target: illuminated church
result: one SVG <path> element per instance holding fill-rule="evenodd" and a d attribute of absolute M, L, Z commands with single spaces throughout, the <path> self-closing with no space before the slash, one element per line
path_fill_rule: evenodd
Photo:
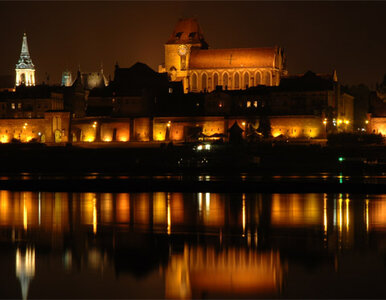
<path fill-rule="evenodd" d="M 272 86 L 278 86 L 280 82 L 280 77 L 287 74 L 285 63 L 285 58 L 284 51 L 281 47 L 259 48 L 209 49 L 208 45 L 204 38 L 203 33 L 196 19 L 192 18 L 179 20 L 173 32 L 165 44 L 165 64 L 159 66 L 159 73 L 167 73 L 172 81 L 182 81 L 185 93 L 192 92 L 209 92 L 215 90 L 217 86 L 221 86 L 226 90 L 237 90 L 259 85 Z"/>
<path fill-rule="evenodd" d="M 27 37 L 25 32 L 23 36 L 22 46 L 21 50 L 20 57 L 16 65 L 15 72 L 16 70 L 16 86 L 24 85 L 27 86 L 34 86 L 35 84 L 35 67 L 30 57 L 29 50 L 28 51 Z"/>

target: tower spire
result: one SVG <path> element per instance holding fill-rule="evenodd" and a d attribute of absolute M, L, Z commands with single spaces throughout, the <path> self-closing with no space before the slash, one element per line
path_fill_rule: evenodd
<path fill-rule="evenodd" d="M 27 36 L 25 32 L 24 32 L 22 44 L 21 53 L 20 57 L 21 56 L 30 58 L 29 50 L 28 49 Z"/>
<path fill-rule="evenodd" d="M 16 86 L 22 85 L 31 86 L 35 85 L 35 67 L 30 57 L 27 40 L 27 36 L 24 32 L 23 37 L 21 51 L 19 59 L 16 65 Z"/>

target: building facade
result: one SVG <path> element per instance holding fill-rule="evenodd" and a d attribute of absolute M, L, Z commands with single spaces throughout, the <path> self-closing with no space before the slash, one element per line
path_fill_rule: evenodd
<path fill-rule="evenodd" d="M 214 90 L 217 86 L 221 86 L 225 89 L 232 90 L 245 89 L 249 87 L 258 85 L 275 86 L 279 85 L 281 76 L 286 74 L 285 57 L 283 48 L 278 47 L 260 48 L 208 49 L 208 45 L 205 40 L 201 29 L 196 19 L 192 18 L 179 20 L 172 34 L 169 38 L 165 45 L 165 60 L 164 65 L 159 66 L 159 73 L 167 73 L 172 81 L 182 81 L 185 93 L 192 92 L 209 92 Z"/>

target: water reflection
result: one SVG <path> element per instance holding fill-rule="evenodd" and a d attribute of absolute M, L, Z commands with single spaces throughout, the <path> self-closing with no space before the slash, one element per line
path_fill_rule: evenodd
<path fill-rule="evenodd" d="M 30 281 L 34 278 L 35 274 L 35 249 L 29 246 L 22 250 L 19 246 L 16 250 L 16 277 L 19 279 L 21 287 L 22 299 L 27 299 L 28 292 Z"/>
<path fill-rule="evenodd" d="M 227 194 L 205 193 L 62 193 L 0 191 L 0 244 L 9 246 L 0 255 L 0 262 L 4 267 L 14 262 L 15 278 L 19 279 L 20 289 L 8 289 L 5 298 L 54 298 L 59 295 L 66 298 L 136 298 L 141 297 L 154 298 L 213 298 L 300 297 L 298 293 L 307 287 L 290 288 L 294 278 L 305 276 L 309 267 L 320 268 L 321 280 L 347 272 L 345 263 L 348 259 L 359 268 L 382 268 L 371 272 L 364 283 L 376 282 L 378 275 L 386 270 L 382 262 L 386 251 L 386 195 L 328 194 Z M 100 279 L 115 287 L 108 295 L 97 283 L 94 291 L 81 292 L 70 288 L 75 279 L 92 285 Z M 363 263 L 350 257 L 359 251 L 362 259 L 369 257 L 373 262 Z M 48 286 L 44 283 L 53 275 L 65 278 Z M 0 283 L 0 292 L 11 282 L 11 277 Z M 137 286 L 143 283 L 154 287 L 145 291 Z M 319 297 L 310 289 L 303 297 Z M 386 296 L 386 291 L 377 289 L 377 297 Z M 126 288 L 127 284 L 133 286 L 129 293 Z M 6 275 L 7 266 L 0 273 Z M 332 293 L 325 296 L 329 298 L 336 296 Z M 16 261 L 7 259 L 16 255 Z"/>
<path fill-rule="evenodd" d="M 232 295 L 240 297 L 267 296 L 272 296 L 277 294 L 282 284 L 283 272 L 279 253 L 274 251 L 266 252 L 262 252 L 239 248 L 216 249 L 213 247 L 204 247 L 190 246 L 186 243 L 181 254 L 172 255 L 165 273 L 165 297 L 171 299 L 228 297 Z"/>

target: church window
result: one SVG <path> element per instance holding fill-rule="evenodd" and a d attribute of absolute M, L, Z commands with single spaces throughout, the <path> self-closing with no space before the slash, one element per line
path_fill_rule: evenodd
<path fill-rule="evenodd" d="M 263 82 L 262 82 L 263 84 L 268 86 L 271 85 L 270 80 L 270 73 L 268 72 L 264 72 L 263 75 Z"/>
<path fill-rule="evenodd" d="M 193 72 L 192 79 L 192 89 L 193 91 L 197 90 L 197 75 L 194 73 Z"/>
<path fill-rule="evenodd" d="M 214 75 L 213 82 L 214 84 L 213 85 L 215 89 L 219 84 L 218 75 L 216 72 Z"/>
<path fill-rule="evenodd" d="M 175 36 L 178 40 L 181 36 L 183 32 L 177 32 Z"/>
<path fill-rule="evenodd" d="M 246 73 L 244 75 L 244 88 L 248 88 L 249 84 L 249 75 L 250 74 Z"/>
<path fill-rule="evenodd" d="M 223 85 L 224 89 L 227 89 L 228 87 L 228 75 L 226 72 L 223 76 Z"/>
<path fill-rule="evenodd" d="M 255 77 L 256 79 L 255 85 L 256 84 L 257 85 L 262 84 L 261 80 L 261 76 L 260 72 L 257 72 Z"/>
<path fill-rule="evenodd" d="M 202 90 L 204 90 L 204 92 L 207 88 L 207 75 L 204 73 L 202 76 Z"/>
<path fill-rule="evenodd" d="M 239 73 L 235 73 L 234 80 L 234 87 L 235 89 L 239 89 L 240 88 L 240 84 L 239 81 L 240 83 L 240 78 Z"/>
<path fill-rule="evenodd" d="M 196 34 L 196 32 L 192 32 L 189 34 L 189 38 L 192 39 L 193 39 Z"/>

